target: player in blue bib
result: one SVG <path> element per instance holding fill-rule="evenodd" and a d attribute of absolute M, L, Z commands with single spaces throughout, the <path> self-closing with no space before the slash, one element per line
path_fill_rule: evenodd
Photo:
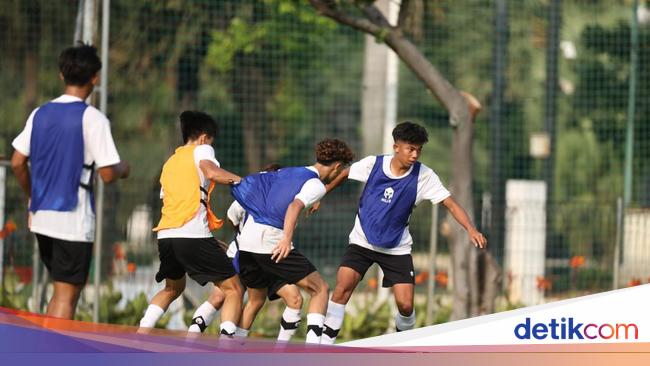
<path fill-rule="evenodd" d="M 353 229 L 349 237 L 349 245 L 338 270 L 336 285 L 329 303 L 321 343 L 333 344 L 342 324 L 346 305 L 359 282 L 372 264 L 377 263 L 384 272 L 383 287 L 392 287 L 398 310 L 395 318 L 397 331 L 412 329 L 415 324 L 415 314 L 413 305 L 414 289 L 414 271 L 411 249 L 413 241 L 409 231 L 409 221 L 413 208 L 423 201 L 428 200 L 434 204 L 442 203 L 456 220 L 465 228 L 476 247 L 484 248 L 487 242 L 483 235 L 472 225 L 464 209 L 458 205 L 433 171 L 418 161 L 424 144 L 428 141 L 427 131 L 420 125 L 408 121 L 396 126 L 392 133 L 394 140 L 394 155 L 369 156 L 355 163 L 327 187 L 328 192 L 346 179 L 353 179 L 365 183 Z"/>
<path fill-rule="evenodd" d="M 326 193 L 325 185 L 333 181 L 353 159 L 352 152 L 344 142 L 336 139 L 326 139 L 316 144 L 316 164 L 307 166 L 282 168 L 274 172 L 265 172 L 244 177 L 240 183 L 232 188 L 232 194 L 248 215 L 247 221 L 238 237 L 240 278 L 247 288 L 251 298 L 262 298 L 266 296 L 269 287 L 278 282 L 289 284 L 294 284 L 307 292 L 310 298 L 308 307 L 306 343 L 320 343 L 328 298 L 328 286 L 311 262 L 297 249 L 293 247 L 292 239 L 299 213 L 305 208 L 309 208 L 321 199 Z M 300 308 L 284 312 L 280 340 L 286 340 L 297 327 L 300 316 Z"/>
<path fill-rule="evenodd" d="M 29 199 L 30 229 L 37 237 L 40 256 L 53 281 L 54 292 L 47 308 L 47 316 L 71 320 L 74 316 L 77 302 L 88 276 L 95 233 L 95 219 L 93 189 L 95 167 L 104 183 L 109 183 L 128 176 L 130 171 L 129 163 L 120 159 L 110 129 L 109 121 L 99 110 L 85 103 L 98 81 L 101 64 L 95 48 L 88 44 L 65 49 L 59 56 L 59 76 L 65 84 L 64 94 L 35 109 L 28 118 L 24 129 L 14 140 L 12 145 L 15 149 L 12 159 L 13 169 L 19 183 Z"/>

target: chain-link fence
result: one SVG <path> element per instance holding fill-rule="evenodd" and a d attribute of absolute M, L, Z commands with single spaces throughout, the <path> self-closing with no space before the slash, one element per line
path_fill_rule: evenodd
<path fill-rule="evenodd" d="M 500 308 L 570 297 L 649 281 L 650 207 L 650 125 L 648 119 L 650 104 L 650 12 L 642 1 L 636 11 L 639 26 L 633 26 L 633 1 L 538 1 L 414 0 L 404 28 L 409 38 L 453 85 L 474 95 L 485 107 L 474 123 L 473 184 L 475 222 L 488 236 L 491 251 L 501 270 Z M 413 120 L 426 126 L 431 137 L 420 158 L 449 185 L 452 175 L 450 115 L 403 63 L 391 72 L 391 64 L 370 54 L 374 42 L 364 34 L 319 15 L 307 2 L 284 0 L 248 1 L 138 1 L 110 0 L 107 112 L 121 157 L 133 163 L 130 179 L 105 187 L 101 281 L 114 287 L 101 295 L 110 302 L 131 300 L 140 292 L 151 293 L 158 259 L 151 229 L 159 218 L 158 178 L 162 164 L 180 142 L 177 117 L 183 109 L 202 109 L 220 121 L 221 131 L 213 146 L 222 167 L 242 175 L 256 171 L 266 164 L 303 165 L 313 161 L 312 145 L 322 137 L 338 137 L 350 143 L 358 158 L 383 151 L 364 151 L 364 139 L 382 137 L 382 120 L 372 130 L 363 124 L 364 94 L 377 78 L 394 78 L 395 84 L 385 83 L 383 101 L 372 108 L 396 107 L 396 121 Z M 57 54 L 72 43 L 80 5 L 79 1 L 0 0 L 0 119 L 0 156 L 11 157 L 11 143 L 34 107 L 61 94 L 62 86 L 57 76 Z M 295 243 L 332 282 L 354 220 L 361 185 L 350 182 L 328 196 L 316 216 L 301 221 Z M 32 289 L 34 273 L 33 239 L 25 225 L 26 200 L 8 168 L 5 185 L 4 221 L 16 223 L 17 231 L 5 226 L 3 261 L 3 305 L 38 308 L 34 294 L 46 298 L 43 288 Z M 449 258 L 449 225 L 441 219 L 432 223 L 432 211 L 427 203 L 415 209 L 411 218 L 418 293 L 425 293 L 427 281 L 434 281 L 443 307 L 453 274 Z M 216 211 L 221 218 L 232 200 L 226 187 L 215 192 Z M 632 146 L 630 199 L 624 200 L 626 148 Z M 376 288 L 377 284 L 369 275 L 359 290 Z M 114 321 L 107 306 L 100 314 L 100 321 Z M 437 241 L 434 268 L 429 258 L 431 243 Z M 233 233 L 226 228 L 215 235 L 227 241 Z M 637 30 L 639 46 L 635 65 L 633 40 Z M 96 28 L 101 22 L 100 5 L 95 8 Z M 631 124 L 634 137 L 625 140 Z"/>

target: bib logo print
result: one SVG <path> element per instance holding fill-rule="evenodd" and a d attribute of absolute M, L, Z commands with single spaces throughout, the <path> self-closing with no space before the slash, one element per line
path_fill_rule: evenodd
<path fill-rule="evenodd" d="M 394 192 L 393 188 L 389 187 L 385 189 L 383 197 L 381 200 L 382 202 L 386 203 L 390 203 L 393 197 L 394 193 Z"/>

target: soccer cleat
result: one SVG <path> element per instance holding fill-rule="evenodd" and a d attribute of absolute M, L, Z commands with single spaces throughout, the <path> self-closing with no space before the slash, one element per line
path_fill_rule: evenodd
<path fill-rule="evenodd" d="M 221 329 L 220 334 L 224 336 L 227 336 L 229 338 L 233 338 L 235 334 L 236 333 L 230 333 L 225 329 Z"/>

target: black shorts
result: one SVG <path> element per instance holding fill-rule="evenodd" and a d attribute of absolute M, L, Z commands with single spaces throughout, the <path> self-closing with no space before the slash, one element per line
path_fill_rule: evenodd
<path fill-rule="evenodd" d="M 251 288 L 267 288 L 270 300 L 278 299 L 277 291 L 286 284 L 294 284 L 316 271 L 315 266 L 301 253 L 297 250 L 293 249 L 286 258 L 276 264 L 271 258 L 271 254 L 261 254 L 243 251 L 239 251 L 240 278 L 245 286 Z"/>
<path fill-rule="evenodd" d="M 177 280 L 181 278 L 187 273 L 191 278 L 202 286 L 209 282 L 220 282 L 236 275 L 235 270 L 230 260 L 223 249 L 213 237 L 208 238 L 176 238 L 158 239 L 158 245 L 160 264 L 160 268 L 155 278 L 157 282 L 167 279 Z"/>
<path fill-rule="evenodd" d="M 276 278 L 268 282 L 270 283 L 267 287 L 267 296 L 270 302 L 278 299 L 281 297 L 276 293 L 284 286 L 288 283 L 282 279 Z M 241 277 L 241 266 L 239 258 L 240 252 L 238 251 L 235 258 L 230 258 L 232 263 L 237 262 L 236 269 L 244 286 L 244 287 L 255 288 L 251 286 L 247 286 L 247 282 Z M 249 273 L 261 270 L 255 262 L 249 261 L 247 264 L 247 272 Z"/>
<path fill-rule="evenodd" d="M 396 284 L 405 283 L 414 284 L 414 270 L 412 257 L 410 254 L 400 255 L 393 255 L 377 252 L 360 246 L 355 244 L 350 244 L 347 249 L 344 255 L 340 266 L 350 268 L 361 274 L 362 279 L 368 269 L 373 263 L 377 263 L 384 273 L 382 287 L 391 287 Z"/>
<path fill-rule="evenodd" d="M 54 281 L 69 283 L 74 285 L 85 284 L 89 273 L 90 266 L 93 250 L 93 242 L 78 242 L 62 240 L 39 234 L 36 234 L 41 258 Z"/>

